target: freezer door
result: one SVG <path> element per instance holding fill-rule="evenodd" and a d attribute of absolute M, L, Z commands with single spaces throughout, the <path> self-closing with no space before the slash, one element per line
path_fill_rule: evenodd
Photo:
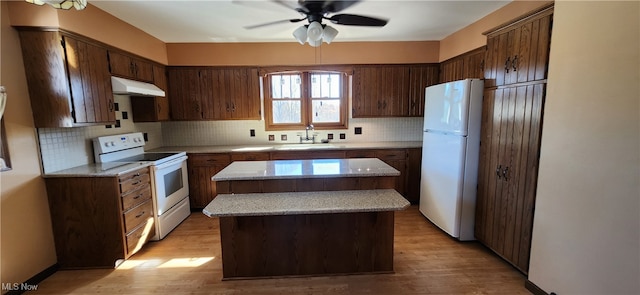
<path fill-rule="evenodd" d="M 421 188 L 419 209 L 424 216 L 451 236 L 458 238 L 460 234 L 460 218 L 462 207 L 462 195 L 466 137 L 425 132 L 424 136 L 421 175 Z"/>
<path fill-rule="evenodd" d="M 471 79 L 463 80 L 445 83 L 427 87 L 425 91 L 424 131 L 428 131 L 427 130 L 460 135 L 467 135 L 469 97 L 470 83 Z"/>

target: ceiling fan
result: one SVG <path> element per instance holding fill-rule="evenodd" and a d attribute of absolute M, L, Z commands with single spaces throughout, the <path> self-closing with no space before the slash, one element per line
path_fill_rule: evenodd
<path fill-rule="evenodd" d="M 379 18 L 352 14 L 333 14 L 343 10 L 361 1 L 361 0 L 344 1 L 328 0 L 323 1 L 315 0 L 298 0 L 297 6 L 293 6 L 290 2 L 286 2 L 281 0 L 270 0 L 273 2 L 294 10 L 304 16 L 303 18 L 281 20 L 249 26 L 245 26 L 246 29 L 253 29 L 266 26 L 283 23 L 295 23 L 307 20 L 309 24 L 302 26 L 295 30 L 293 34 L 297 41 L 303 44 L 308 41 L 311 46 L 316 47 L 321 45 L 322 41 L 329 43 L 334 39 L 338 32 L 337 30 L 322 23 L 324 19 L 334 24 L 356 26 L 382 27 L 386 25 L 388 20 Z"/>

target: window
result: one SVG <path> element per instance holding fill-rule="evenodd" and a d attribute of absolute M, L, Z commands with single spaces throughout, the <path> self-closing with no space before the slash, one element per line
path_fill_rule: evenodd
<path fill-rule="evenodd" d="M 288 71 L 270 73 L 266 75 L 265 86 L 265 118 L 267 130 L 293 130 L 302 129 L 311 124 L 317 129 L 347 129 L 347 76 L 344 72 L 322 71 Z"/>

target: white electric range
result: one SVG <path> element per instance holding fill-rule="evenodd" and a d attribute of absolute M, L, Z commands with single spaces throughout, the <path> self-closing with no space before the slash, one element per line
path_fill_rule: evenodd
<path fill-rule="evenodd" d="M 93 139 L 94 154 L 96 163 L 119 165 L 127 163 L 143 162 L 151 164 L 151 174 L 152 196 L 155 210 L 154 215 L 156 227 L 156 235 L 151 239 L 161 240 L 190 215 L 189 199 L 189 190 L 186 152 L 156 153 L 144 151 L 145 141 L 142 132 L 98 137 Z"/>

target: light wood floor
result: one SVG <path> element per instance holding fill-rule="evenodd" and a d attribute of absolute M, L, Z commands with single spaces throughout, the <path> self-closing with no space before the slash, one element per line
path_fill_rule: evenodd
<path fill-rule="evenodd" d="M 524 287 L 524 276 L 477 242 L 457 242 L 444 234 L 421 215 L 416 206 L 411 206 L 408 210 L 396 212 L 394 255 L 395 274 L 358 275 L 229 281 L 221 281 L 222 274 L 221 253 L 217 219 L 211 219 L 200 213 L 194 213 L 167 237 L 163 241 L 151 243 L 117 269 L 103 270 L 89 270 L 59 271 L 39 284 L 37 293 L 48 294 L 243 294 L 251 293 L 270 294 L 493 294 L 530 294 Z"/>

